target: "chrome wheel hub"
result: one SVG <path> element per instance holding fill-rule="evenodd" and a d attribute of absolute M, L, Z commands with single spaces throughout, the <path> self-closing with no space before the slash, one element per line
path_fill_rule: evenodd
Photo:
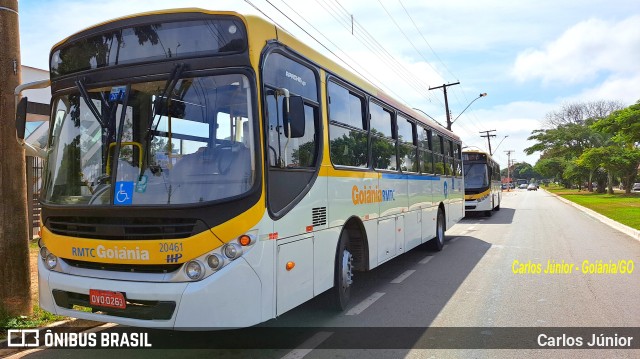
<path fill-rule="evenodd" d="M 352 266 L 353 256 L 349 251 L 345 249 L 342 258 L 341 263 L 342 287 L 347 288 L 353 283 L 352 278 L 353 275 L 352 270 Z"/>

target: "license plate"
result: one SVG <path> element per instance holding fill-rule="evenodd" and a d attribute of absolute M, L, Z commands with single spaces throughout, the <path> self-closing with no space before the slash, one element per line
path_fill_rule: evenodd
<path fill-rule="evenodd" d="M 119 292 L 100 290 L 90 289 L 89 296 L 90 294 L 90 305 L 93 306 L 108 307 L 112 308 L 125 309 L 126 307 L 126 303 L 123 293 Z"/>

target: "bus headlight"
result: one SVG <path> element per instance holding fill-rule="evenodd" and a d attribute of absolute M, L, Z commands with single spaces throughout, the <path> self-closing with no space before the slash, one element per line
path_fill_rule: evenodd
<path fill-rule="evenodd" d="M 204 275 L 205 271 L 203 265 L 198 261 L 194 260 L 187 263 L 185 267 L 185 272 L 188 277 L 192 280 L 197 280 L 201 279 Z"/>
<path fill-rule="evenodd" d="M 39 252 L 42 259 L 45 260 L 50 252 L 48 250 L 46 247 L 41 247 Z"/>
<path fill-rule="evenodd" d="M 49 269 L 51 270 L 55 268 L 57 265 L 57 258 L 54 254 L 50 253 L 48 253 L 45 260 L 44 261 L 45 266 Z"/>
<path fill-rule="evenodd" d="M 225 245 L 223 249 L 223 254 L 224 252 L 225 256 L 232 260 L 236 259 L 238 257 L 242 254 L 242 249 L 238 244 L 234 243 L 229 243 Z"/>
<path fill-rule="evenodd" d="M 224 258 L 218 254 L 215 253 L 210 255 L 206 258 L 208 266 L 213 270 L 216 271 L 221 268 L 224 264 Z"/>

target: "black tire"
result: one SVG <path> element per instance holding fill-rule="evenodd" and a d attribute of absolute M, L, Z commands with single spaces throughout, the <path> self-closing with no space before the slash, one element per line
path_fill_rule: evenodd
<path fill-rule="evenodd" d="M 430 246 L 430 249 L 437 251 L 441 251 L 444 247 L 444 243 L 445 231 L 446 230 L 444 213 L 441 208 L 438 211 L 436 225 L 436 236 L 429 242 Z"/>
<path fill-rule="evenodd" d="M 500 209 L 500 204 L 498 204 L 494 209 L 494 211 L 499 211 Z"/>
<path fill-rule="evenodd" d="M 346 308 L 350 299 L 350 292 L 353 281 L 353 264 L 352 266 L 353 257 L 347 246 L 349 238 L 346 229 L 341 235 L 337 248 L 334 269 L 334 286 L 331 291 L 332 305 L 337 311 L 344 311 Z"/>

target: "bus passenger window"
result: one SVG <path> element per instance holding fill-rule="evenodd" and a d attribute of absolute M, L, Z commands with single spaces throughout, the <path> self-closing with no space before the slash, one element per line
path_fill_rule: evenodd
<path fill-rule="evenodd" d="M 366 122 L 364 120 L 364 102 L 363 98 L 341 86 L 333 82 L 329 82 L 328 87 L 330 126 L 329 132 L 330 138 L 330 152 L 332 164 L 363 168 L 368 167 L 368 138 Z"/>

